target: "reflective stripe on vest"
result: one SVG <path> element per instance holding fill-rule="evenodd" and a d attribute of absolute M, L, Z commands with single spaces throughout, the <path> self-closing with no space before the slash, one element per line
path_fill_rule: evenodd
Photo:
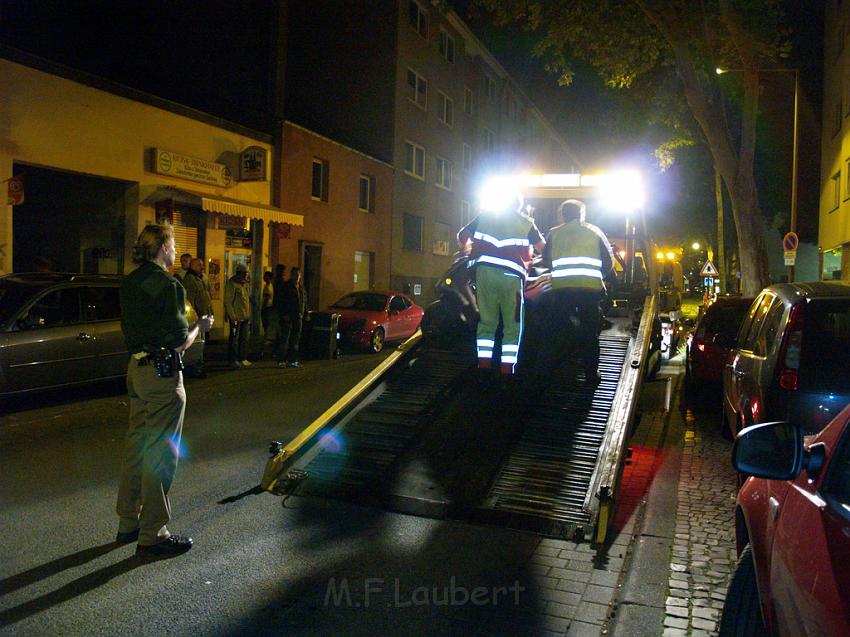
<path fill-rule="evenodd" d="M 508 269 L 517 273 L 524 277 L 527 273 L 526 263 L 530 260 L 530 244 L 528 236 L 534 224 L 530 218 L 518 213 L 503 215 L 484 215 L 479 218 L 477 227 L 473 235 L 473 257 L 468 263 L 468 268 L 480 263 L 487 264 Z"/>
<path fill-rule="evenodd" d="M 552 261 L 552 285 L 553 289 L 572 288 L 603 290 L 602 262 L 599 245 L 600 240 L 598 235 L 578 222 L 573 221 L 554 228 L 549 235 L 549 248 Z"/>

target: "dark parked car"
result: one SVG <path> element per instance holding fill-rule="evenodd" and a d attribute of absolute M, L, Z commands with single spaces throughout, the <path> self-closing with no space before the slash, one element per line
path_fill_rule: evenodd
<path fill-rule="evenodd" d="M 732 435 L 752 424 L 780 420 L 804 423 L 810 433 L 817 432 L 850 402 L 850 374 L 846 372 L 850 357 L 850 285 L 839 282 L 781 283 L 768 287 L 754 301 L 743 321 L 723 373 L 724 401 L 724 421 Z"/>
<path fill-rule="evenodd" d="M 769 635 L 773 637 L 828 636 L 850 635 L 850 474 L 850 410 L 848 406 L 817 434 L 804 438 L 804 432 L 815 427 L 779 422 L 756 425 L 741 431 L 734 445 L 733 460 L 738 471 L 750 475 L 738 494 L 735 517 L 739 563 L 726 596 L 719 636 Z"/>
<path fill-rule="evenodd" d="M 734 296 L 720 296 L 700 312 L 693 329 L 693 334 L 688 340 L 686 351 L 686 377 L 692 389 L 717 388 L 718 392 L 722 382 L 722 373 L 743 318 L 752 304 L 753 299 Z"/>
<path fill-rule="evenodd" d="M 371 349 L 375 352 L 382 351 L 385 342 L 402 340 L 414 334 L 419 327 L 424 313 L 423 308 L 415 304 L 411 298 L 399 292 L 358 291 L 344 296 L 331 306 L 330 311 L 340 315 L 339 322 L 340 340 L 342 344 Z"/>
<path fill-rule="evenodd" d="M 119 276 L 48 273 L 9 274 L 0 278 L 0 395 L 6 395 L 122 377 L 126 373 L 127 353 L 120 327 Z"/>

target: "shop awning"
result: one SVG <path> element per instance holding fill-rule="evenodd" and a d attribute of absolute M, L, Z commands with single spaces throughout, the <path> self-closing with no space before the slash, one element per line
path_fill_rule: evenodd
<path fill-rule="evenodd" d="M 145 200 L 146 204 L 170 198 L 176 201 L 201 208 L 204 211 L 258 219 L 268 222 L 286 223 L 291 225 L 304 226 L 303 216 L 286 212 L 279 208 L 227 198 L 169 186 L 160 186 L 149 196 Z"/>

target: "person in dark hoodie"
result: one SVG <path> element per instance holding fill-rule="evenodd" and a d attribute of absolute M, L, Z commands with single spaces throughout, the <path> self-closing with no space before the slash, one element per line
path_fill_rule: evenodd
<path fill-rule="evenodd" d="M 303 322 L 306 311 L 307 302 L 299 268 L 293 267 L 290 272 L 290 277 L 282 286 L 279 311 L 280 321 L 278 356 L 278 367 L 300 367 L 299 356 L 299 345 Z"/>

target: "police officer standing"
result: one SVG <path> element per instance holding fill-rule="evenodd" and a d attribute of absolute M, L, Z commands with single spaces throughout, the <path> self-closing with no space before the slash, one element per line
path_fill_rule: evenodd
<path fill-rule="evenodd" d="M 583 202 L 571 199 L 563 202 L 558 209 L 564 223 L 552 229 L 549 233 L 543 259 L 551 266 L 551 295 L 552 311 L 549 316 L 554 323 L 549 329 L 554 342 L 550 344 L 552 353 L 562 358 L 566 353 L 566 324 L 573 316 L 578 318 L 576 353 L 583 362 L 586 382 L 593 385 L 599 382 L 598 364 L 599 358 L 600 303 L 605 289 L 603 279 L 611 271 L 613 260 L 610 244 L 602 231 L 597 227 L 585 222 L 586 207 Z"/>
<path fill-rule="evenodd" d="M 213 325 L 213 316 L 202 316 L 190 329 L 185 316 L 185 290 L 176 278 L 168 273 L 175 260 L 175 246 L 173 226 L 165 224 L 145 226 L 133 249 L 133 260 L 140 266 L 122 280 L 120 291 L 123 335 L 130 354 L 127 383 L 130 400 L 130 415 L 117 501 L 119 520 L 117 543 L 129 543 L 138 540 L 136 554 L 148 557 L 168 557 L 182 554 L 192 547 L 192 538 L 171 534 L 166 526 L 171 517 L 168 493 L 177 467 L 186 399 L 181 370 L 181 353 L 191 346 L 200 331 L 208 331 Z"/>
<path fill-rule="evenodd" d="M 457 239 L 462 251 L 466 250 L 471 239 L 471 257 L 467 266 L 476 268 L 477 298 L 480 316 L 477 328 L 478 369 L 491 369 L 497 329 L 501 318 L 503 329 L 500 372 L 504 375 L 512 375 L 515 371 L 521 344 L 524 316 L 524 282 L 532 257 L 532 245 L 542 252 L 545 242 L 533 220 L 522 212 L 523 198 L 518 191 L 511 189 L 497 194 L 495 198 L 483 197 L 481 204 L 481 214 L 459 231 Z"/>

